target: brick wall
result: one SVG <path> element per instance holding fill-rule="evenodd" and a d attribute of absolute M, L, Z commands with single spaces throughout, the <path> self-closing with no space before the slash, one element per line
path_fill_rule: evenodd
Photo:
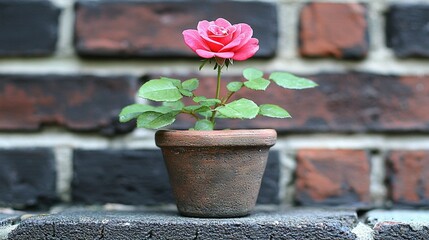
<path fill-rule="evenodd" d="M 251 60 L 234 64 L 225 74 L 226 82 L 237 77 L 246 66 L 257 66 L 266 72 L 282 70 L 306 76 L 321 85 L 313 90 L 262 93 L 244 92 L 241 96 L 252 95 L 256 102 L 267 99 L 288 109 L 294 118 L 282 120 L 260 118 L 253 121 L 224 121 L 219 125 L 243 128 L 276 128 L 280 139 L 271 152 L 258 203 L 264 204 L 284 204 L 370 207 L 374 206 L 429 207 L 429 38 L 429 1 L 332 1 L 277 0 L 259 1 L 136 1 L 0 0 L 0 207 L 27 208 L 49 207 L 62 203 L 91 204 L 115 203 L 145 205 L 169 204 L 173 202 L 161 155 L 154 145 L 152 131 L 137 129 L 131 124 L 118 124 L 117 114 L 121 107 L 135 101 L 134 93 L 143 80 L 163 75 L 185 78 L 199 76 L 202 84 L 201 94 L 213 88 L 215 74 L 209 69 L 198 72 L 198 60 L 183 44 L 181 34 L 182 29 L 194 28 L 199 20 L 225 17 L 234 23 L 247 22 L 253 27 L 261 46 L 257 55 Z M 189 119 L 181 118 L 174 125 L 178 128 L 189 128 Z"/>

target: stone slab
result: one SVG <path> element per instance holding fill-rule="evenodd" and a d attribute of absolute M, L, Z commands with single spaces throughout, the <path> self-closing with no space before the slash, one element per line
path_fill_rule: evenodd
<path fill-rule="evenodd" d="M 131 212 L 111 211 L 68 211 L 56 214 L 35 216 L 22 221 L 20 225 L 9 235 L 9 239 L 106 239 L 243 239 L 357 239 L 352 230 L 357 223 L 357 217 L 354 211 L 340 210 L 299 209 L 282 211 L 260 211 L 245 218 L 213 219 L 190 218 L 178 216 L 175 211 L 135 211 Z"/>
<path fill-rule="evenodd" d="M 20 214 L 17 214 L 13 213 L 9 214 L 1 213 L 0 211 L 0 239 L 7 239 L 9 232 L 16 228 L 17 225 L 20 221 Z"/>
<path fill-rule="evenodd" d="M 367 223 L 373 228 L 374 234 L 374 239 L 392 240 L 411 239 L 415 240 L 422 239 L 429 239 L 429 210 L 394 210 L 390 211 L 386 210 L 374 210 L 367 213 Z"/>

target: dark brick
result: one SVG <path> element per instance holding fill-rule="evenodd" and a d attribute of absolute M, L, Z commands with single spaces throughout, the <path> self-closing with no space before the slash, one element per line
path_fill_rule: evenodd
<path fill-rule="evenodd" d="M 421 210 L 393 210 L 389 211 L 385 210 L 372 210 L 366 214 L 366 220 L 373 229 L 373 240 L 407 240 L 411 239 L 416 240 L 420 240 L 429 239 L 429 211 Z"/>
<path fill-rule="evenodd" d="M 154 2 L 124 1 L 79 1 L 76 7 L 75 44 L 78 54 L 85 56 L 141 57 L 197 57 L 183 42 L 182 31 L 186 29 L 195 29 L 200 20 L 214 20 L 221 16 L 227 19 L 233 24 L 241 22 L 248 23 L 254 30 L 254 36 L 260 40 L 260 49 L 255 57 L 273 57 L 277 47 L 277 12 L 274 4 L 263 2 L 208 1 L 201 1 L 158 1 Z"/>
<path fill-rule="evenodd" d="M 23 56 L 45 55 L 53 53 L 55 51 L 58 34 L 58 17 L 60 12 L 50 1 L 44 0 L 22 0 L 18 1 L 4 0 L 0 0 L 0 56 Z"/>
<path fill-rule="evenodd" d="M 98 239 L 229 239 L 290 239 L 303 240 L 336 239 L 350 240 L 357 238 L 352 231 L 358 220 L 355 212 L 340 210 L 333 211 L 315 210 L 292 210 L 280 211 L 258 212 L 248 217 L 236 218 L 214 219 L 188 218 L 178 216 L 175 212 L 165 211 L 152 212 L 146 211 L 125 212 L 87 211 L 78 211 L 36 216 L 23 220 L 19 226 L 9 234 L 9 240 L 44 239 Z"/>
<path fill-rule="evenodd" d="M 261 186 L 257 201 L 258 204 L 280 204 L 279 194 L 280 186 L 279 187 L 280 181 L 280 159 L 279 152 L 271 149 L 268 159 L 266 168 L 261 184 Z"/>
<path fill-rule="evenodd" d="M 308 76 L 320 85 L 316 88 L 308 90 L 286 90 L 273 84 L 265 91 L 240 90 L 232 99 L 245 97 L 253 100 L 258 104 L 272 103 L 280 105 L 290 112 L 292 119 L 277 119 L 261 117 L 251 120 L 217 120 L 217 128 L 274 128 L 280 133 L 299 132 L 389 132 L 393 133 L 414 132 L 420 132 L 425 133 L 429 132 L 429 113 L 422 106 L 429 105 L 429 76 L 395 76 L 353 72 L 344 74 L 338 73 L 326 73 Z M 200 87 L 197 91 L 197 95 L 203 95 L 214 98 L 214 91 L 216 83 L 215 77 L 202 76 L 197 74 L 193 74 L 185 76 L 174 76 L 183 79 L 188 79 L 192 77 L 200 77 Z M 173 127 L 186 129 L 193 126 L 193 119 L 186 116 L 180 115 L 178 120 Z M 232 80 L 236 81 L 243 78 L 238 76 L 225 76 L 222 84 Z M 160 75 L 153 74 L 155 78 Z"/>
<path fill-rule="evenodd" d="M 299 204 L 306 205 L 354 205 L 359 206 L 367 204 L 370 200 L 370 167 L 368 155 L 364 150 L 337 150 L 315 149 L 304 149 L 297 152 L 296 189 L 296 200 Z"/>
<path fill-rule="evenodd" d="M 429 57 L 429 4 L 414 4 L 408 3 L 406 4 L 395 4 L 389 7 L 386 17 L 386 39 L 388 47 L 392 48 L 396 56 L 405 58 L 406 57 Z"/>
<path fill-rule="evenodd" d="M 74 171 L 74 177 L 72 187 L 73 200 L 79 202 L 91 204 L 98 203 L 117 203 L 137 205 L 153 205 L 174 202 L 161 152 L 158 150 L 76 150 L 73 157 Z"/>
<path fill-rule="evenodd" d="M 389 169 L 388 177 L 389 181 L 390 197 L 394 204 L 412 206 L 429 206 L 429 151 L 391 151 L 387 158 Z"/>
<path fill-rule="evenodd" d="M 101 203 L 118 203 L 136 205 L 155 205 L 169 203 L 174 203 L 172 192 L 168 179 L 168 175 L 164 163 L 162 156 L 161 151 L 157 150 L 75 150 L 74 157 L 73 201 L 90 204 Z M 279 157 L 278 152 L 271 152 L 268 160 L 267 167 L 261 186 L 261 191 L 258 199 L 258 203 L 267 204 L 279 204 Z"/>
<path fill-rule="evenodd" d="M 37 130 L 43 125 L 59 125 L 75 131 L 99 131 L 105 134 L 111 134 L 130 131 L 134 127 L 129 124 L 119 124 L 117 115 L 122 107 L 133 102 L 136 88 L 137 79 L 129 76 L 116 76 L 110 77 L 75 75 L 0 75 L 0 131 L 32 131 Z"/>
<path fill-rule="evenodd" d="M 0 152 L 0 206 L 18 208 L 41 207 L 47 206 L 53 203 L 56 199 L 56 181 L 55 162 L 53 154 L 49 149 L 2 149 Z"/>
<path fill-rule="evenodd" d="M 368 25 L 366 17 L 367 11 L 366 7 L 362 4 L 356 3 L 309 3 L 303 7 L 300 17 L 300 52 L 302 56 L 309 57 L 327 57 L 332 56 L 339 59 L 361 59 L 367 56 L 369 46 L 368 35 Z"/>

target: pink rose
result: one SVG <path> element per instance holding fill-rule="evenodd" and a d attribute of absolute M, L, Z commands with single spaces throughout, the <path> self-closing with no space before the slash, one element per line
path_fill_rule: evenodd
<path fill-rule="evenodd" d="M 209 59 L 215 57 L 225 59 L 231 59 L 239 61 L 248 59 L 254 55 L 259 48 L 258 39 L 252 38 L 253 32 L 252 28 L 248 24 L 242 23 L 233 25 L 228 21 L 222 18 L 219 18 L 215 21 L 210 21 L 205 20 L 198 22 L 197 30 L 191 29 L 183 31 L 184 40 L 186 44 L 190 48 L 201 57 Z"/>

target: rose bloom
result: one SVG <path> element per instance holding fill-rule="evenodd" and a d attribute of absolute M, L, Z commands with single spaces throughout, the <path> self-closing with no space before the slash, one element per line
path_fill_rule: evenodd
<path fill-rule="evenodd" d="M 218 18 L 217 20 L 210 22 L 206 20 L 201 21 L 198 23 L 197 30 L 191 29 L 183 31 L 184 40 L 187 46 L 189 47 L 197 54 L 201 57 L 209 59 L 211 58 L 232 59 L 238 61 L 245 60 L 253 56 L 259 48 L 258 39 L 252 38 L 253 32 L 252 28 L 248 24 L 242 23 L 232 25 L 230 22 L 222 18 Z"/>

